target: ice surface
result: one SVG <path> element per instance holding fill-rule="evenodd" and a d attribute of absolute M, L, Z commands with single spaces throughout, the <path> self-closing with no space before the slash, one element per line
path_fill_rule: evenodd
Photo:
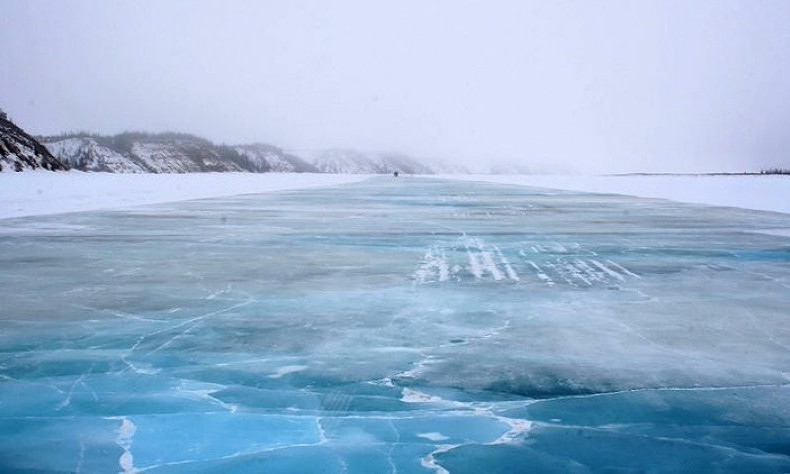
<path fill-rule="evenodd" d="M 0 229 L 0 471 L 133 472 L 503 472 L 676 471 L 785 472 L 790 469 L 790 239 L 762 231 L 790 228 L 790 216 L 625 197 L 441 180 L 381 177 L 344 186 L 157 205 L 133 209 L 2 220 Z"/>

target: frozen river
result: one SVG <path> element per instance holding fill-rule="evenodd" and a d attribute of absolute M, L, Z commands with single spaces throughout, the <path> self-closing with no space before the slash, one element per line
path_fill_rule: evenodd
<path fill-rule="evenodd" d="M 667 201 L 430 179 L 381 177 L 343 186 L 156 205 L 123 211 L 89 212 L 0 221 L 0 471 L 127 472 L 483 472 L 697 471 L 788 472 L 790 463 L 790 215 L 683 204 Z"/>

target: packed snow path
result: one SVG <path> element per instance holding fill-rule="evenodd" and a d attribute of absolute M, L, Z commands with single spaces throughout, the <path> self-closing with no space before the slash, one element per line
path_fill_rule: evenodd
<path fill-rule="evenodd" d="M 0 228 L 0 471 L 127 472 L 496 472 L 683 471 L 780 472 L 790 470 L 790 262 L 789 215 L 624 197 L 428 179 L 380 177 L 342 186 L 166 204 L 122 210 L 2 220 Z"/>

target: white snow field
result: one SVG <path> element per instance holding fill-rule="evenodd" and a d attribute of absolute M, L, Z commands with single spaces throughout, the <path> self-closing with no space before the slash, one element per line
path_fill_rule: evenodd
<path fill-rule="evenodd" d="M 263 192 L 290 190 L 347 183 L 367 179 L 366 175 L 295 173 L 201 173 L 179 174 L 128 174 L 72 172 L 31 172 L 0 174 L 0 218 L 7 218 L 104 209 L 114 209 L 140 205 Z"/>
<path fill-rule="evenodd" d="M 760 232 L 790 228 L 790 214 L 698 205 L 665 200 L 465 181 L 382 176 L 342 185 L 174 202 L 128 208 L 0 220 L 0 472 L 248 473 L 267 472 L 392 473 L 790 472 L 790 238 Z M 230 176 L 145 177 L 166 182 L 253 180 L 245 191 L 261 190 L 263 176 Z M 303 185 L 313 179 L 350 179 L 342 176 L 292 177 Z"/>
<path fill-rule="evenodd" d="M 790 213 L 790 176 L 782 175 L 631 175 L 627 176 L 543 175 L 447 175 L 442 178 L 503 184 L 513 184 L 553 189 L 561 189 L 591 193 L 612 194 L 621 194 L 649 198 L 669 199 L 675 201 L 766 211 Z"/>

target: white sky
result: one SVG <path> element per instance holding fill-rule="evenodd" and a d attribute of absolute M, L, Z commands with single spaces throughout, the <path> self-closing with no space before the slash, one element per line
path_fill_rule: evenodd
<path fill-rule="evenodd" d="M 51 134 L 69 130 L 115 133 L 126 130 L 186 131 L 224 143 L 267 142 L 297 151 L 334 147 L 400 151 L 420 157 L 438 157 L 462 163 L 514 162 L 571 168 L 584 172 L 657 171 L 740 171 L 772 166 L 790 167 L 790 1 L 500 1 L 92 1 L 0 0 L 0 106 L 32 134 Z"/>

